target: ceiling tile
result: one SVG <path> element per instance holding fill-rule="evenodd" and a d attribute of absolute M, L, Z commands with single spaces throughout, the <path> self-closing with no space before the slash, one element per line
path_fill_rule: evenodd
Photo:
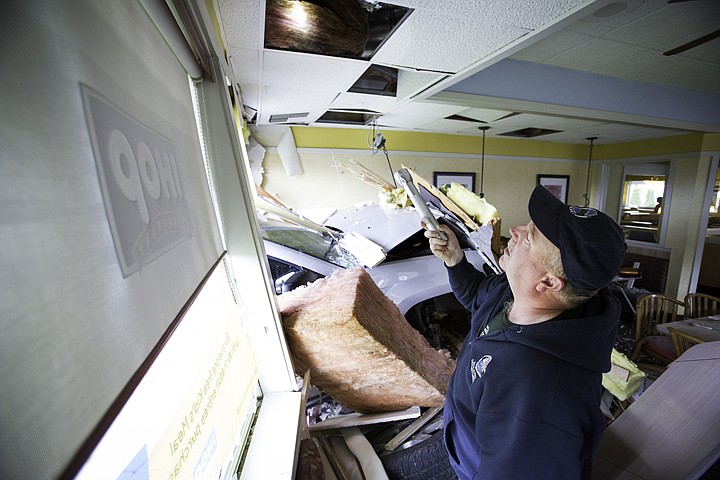
<path fill-rule="evenodd" d="M 526 34 L 527 30 L 516 28 L 504 28 L 498 25 L 479 22 L 471 18 L 458 18 L 435 13 L 427 10 L 417 10 L 407 19 L 373 57 L 373 62 L 394 66 L 439 72 L 456 72 L 469 66 L 480 58 L 490 54 Z"/>
<path fill-rule="evenodd" d="M 594 126 L 603 124 L 604 122 L 593 120 L 589 120 L 568 118 L 552 117 L 549 122 L 543 125 L 544 128 L 566 131 L 578 131 L 594 127 Z"/>
<path fill-rule="evenodd" d="M 230 49 L 235 47 L 256 48 L 262 48 L 262 33 L 264 30 L 264 9 L 262 0 L 218 0 L 218 9 L 220 16 L 222 29 L 224 33 L 225 48 Z"/>
<path fill-rule="evenodd" d="M 228 51 L 229 58 L 229 62 L 235 76 L 236 80 L 242 84 L 252 83 L 253 84 L 259 84 L 261 80 L 260 75 L 260 49 L 234 48 Z"/>
<path fill-rule="evenodd" d="M 546 63 L 551 65 L 583 71 L 596 72 L 600 71 L 604 65 L 611 64 L 646 50 L 645 48 L 628 45 L 621 49 L 616 48 L 616 43 L 601 38 L 597 38 L 583 44 L 558 54 L 550 58 Z"/>
<path fill-rule="evenodd" d="M 591 14 L 577 22 L 567 27 L 567 30 L 596 37 L 602 36 L 617 29 L 621 28 L 657 11 L 667 7 L 667 0 L 626 0 L 625 2 L 630 7 L 618 14 L 613 16 L 601 18 L 596 17 Z"/>
<path fill-rule="evenodd" d="M 459 115 L 490 123 L 513 113 L 515 112 L 508 111 L 504 111 L 488 109 L 476 108 L 469 108 L 471 109 L 464 110 L 459 113 Z"/>
<path fill-rule="evenodd" d="M 567 51 L 591 41 L 595 37 L 571 31 L 562 30 L 525 48 L 511 57 L 518 60 L 538 62 L 543 62 L 555 57 L 558 53 Z"/>
<path fill-rule="evenodd" d="M 464 106 L 452 105 L 447 105 L 438 103 L 416 102 L 403 104 L 393 109 L 391 113 L 402 115 L 417 116 L 426 120 L 430 118 L 444 118 L 448 116 L 456 114 L 466 109 Z"/>
<path fill-rule="evenodd" d="M 529 127 L 557 129 L 564 132 L 541 137 L 537 139 L 582 144 L 588 136 L 601 135 L 604 143 L 676 134 L 670 130 L 642 128 L 591 120 L 594 111 L 587 111 L 588 119 L 576 119 L 523 113 L 504 120 L 510 109 L 535 108 L 516 101 L 506 111 L 500 102 L 492 101 L 493 109 L 467 108 L 485 104 L 479 100 L 457 105 L 420 103 L 412 98 L 455 72 L 483 64 L 483 59 L 524 38 L 533 30 L 553 27 L 557 19 L 574 9 L 592 3 L 600 7 L 621 2 L 578 0 L 399 0 L 387 2 L 416 9 L 373 58 L 373 63 L 400 67 L 397 98 L 347 93 L 348 89 L 369 66 L 369 62 L 263 49 L 264 3 L 260 0 L 217 0 L 217 9 L 230 64 L 241 89 L 245 105 L 250 109 L 262 108 L 258 116 L 260 124 L 272 114 L 310 112 L 308 122 L 316 119 L 330 107 L 338 109 L 361 109 L 384 112 L 379 123 L 394 126 L 389 128 L 455 132 L 466 135 L 482 135 L 475 123 L 446 120 L 447 116 L 456 114 L 488 122 L 491 127 L 487 134 L 493 136 L 506 131 Z M 622 0 L 630 6 L 619 15 L 603 18 L 591 15 L 554 33 L 537 35 L 543 39 L 520 50 L 511 58 L 603 75 L 680 88 L 720 94 L 720 38 L 671 57 L 663 57 L 662 53 L 717 28 L 720 23 L 720 0 L 697 0 L 668 4 L 666 0 Z M 551 101 L 547 111 L 554 112 Z M 474 74 L 481 78 L 482 69 Z"/>
<path fill-rule="evenodd" d="M 427 119 L 416 115 L 406 115 L 391 113 L 382 115 L 377 121 L 378 125 L 383 126 L 405 129 L 414 129 L 427 122 Z"/>
<path fill-rule="evenodd" d="M 329 57 L 300 53 L 269 50 L 265 50 L 263 58 L 263 83 L 270 86 L 295 88 L 302 86 L 307 89 L 332 91 L 336 94 L 340 92 L 346 92 L 364 72 L 369 66 L 368 62 L 358 60 Z"/>
<path fill-rule="evenodd" d="M 669 4 L 653 13 L 621 28 L 612 31 L 607 36 L 614 41 L 651 48 L 655 46 L 672 43 L 678 46 L 684 43 L 680 40 L 689 36 L 696 38 L 716 30 L 720 19 L 720 2 L 714 0 L 710 2 L 704 2 L 700 1 L 683 3 Z M 683 15 L 678 14 L 680 9 L 684 10 Z"/>
<path fill-rule="evenodd" d="M 697 78 L 693 77 L 686 80 L 686 88 L 694 89 L 699 91 L 710 92 L 715 94 L 720 95 L 720 72 L 718 72 L 701 78 Z"/>
<path fill-rule="evenodd" d="M 481 124 L 475 122 L 467 121 L 443 119 L 434 119 L 430 121 L 426 118 L 424 123 L 420 124 L 418 128 L 428 130 L 447 133 L 456 133 L 464 130 L 473 131 L 479 131 L 478 128 Z"/>
<path fill-rule="evenodd" d="M 397 96 L 399 100 L 402 100 L 408 98 L 424 90 L 445 77 L 447 75 L 428 72 L 423 72 L 404 70 L 398 70 Z"/>
<path fill-rule="evenodd" d="M 479 21 L 532 30 L 538 28 L 551 22 L 558 17 L 566 13 L 566 11 L 584 2 L 580 0 L 485 0 L 481 2 L 473 1 L 461 1 L 431 0 L 426 4 L 426 8 L 431 9 L 437 12 L 462 18 L 472 18 Z"/>
<path fill-rule="evenodd" d="M 263 89 L 261 98 L 263 114 L 259 120 L 264 124 L 269 121 L 271 115 L 294 113 L 309 112 L 309 120 L 313 121 L 325 113 L 335 97 L 338 93 L 332 91 L 312 90 L 300 88 L 287 88 L 266 86 Z M 307 108 L 311 106 L 314 108 Z"/>
<path fill-rule="evenodd" d="M 390 110 L 397 105 L 397 98 L 390 96 L 385 96 L 366 94 L 343 92 L 332 103 L 331 108 L 339 110 L 344 109 L 363 109 L 381 112 Z"/>

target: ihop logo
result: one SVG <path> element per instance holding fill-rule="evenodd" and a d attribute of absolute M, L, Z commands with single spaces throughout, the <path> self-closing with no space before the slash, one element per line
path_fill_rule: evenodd
<path fill-rule="evenodd" d="M 130 116 L 89 88 L 82 86 L 86 114 L 106 210 L 123 275 L 128 276 L 191 237 L 193 233 L 189 208 L 183 190 L 183 184 L 178 166 L 178 152 L 173 142 Z"/>

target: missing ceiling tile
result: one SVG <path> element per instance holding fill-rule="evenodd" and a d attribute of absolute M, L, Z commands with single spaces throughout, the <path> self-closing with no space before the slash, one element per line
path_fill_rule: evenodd
<path fill-rule="evenodd" d="M 366 125 L 372 122 L 377 116 L 377 112 L 365 111 L 336 111 L 330 110 L 321 116 L 315 123 L 341 124 L 358 125 Z"/>
<path fill-rule="evenodd" d="M 525 138 L 530 138 L 556 133 L 561 133 L 561 131 L 557 130 L 544 129 L 540 128 L 528 127 L 530 128 L 526 128 L 500 134 L 498 135 L 505 136 Z"/>
<path fill-rule="evenodd" d="M 461 115 L 456 114 L 445 117 L 445 119 L 450 120 L 454 120 L 471 122 L 478 123 L 487 124 L 487 122 L 473 118 L 463 116 Z"/>
<path fill-rule="evenodd" d="M 413 10 L 409 8 L 384 3 L 356 0 L 267 0 L 266 5 L 265 30 L 265 48 L 365 60 L 371 59 L 374 54 L 405 20 Z"/>
<path fill-rule="evenodd" d="M 398 70 L 391 67 L 376 65 L 371 65 L 352 86 L 348 91 L 354 93 L 370 94 L 386 96 L 396 96 L 397 92 Z"/>

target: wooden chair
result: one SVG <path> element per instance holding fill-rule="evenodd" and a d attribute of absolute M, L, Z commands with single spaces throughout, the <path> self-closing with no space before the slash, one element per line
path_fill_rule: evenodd
<path fill-rule="evenodd" d="M 720 298 L 715 297 L 707 294 L 697 293 L 690 293 L 685 296 L 684 301 L 685 308 L 684 313 L 685 318 L 695 318 L 704 317 L 720 313 Z"/>
<path fill-rule="evenodd" d="M 672 340 L 669 336 L 659 334 L 655 326 L 660 324 L 677 321 L 678 313 L 678 308 L 684 305 L 684 303 L 672 298 L 657 294 L 651 294 L 640 297 L 636 304 L 636 321 L 635 346 L 630 358 L 633 362 L 637 362 L 638 357 L 642 352 L 658 361 L 663 365 L 667 365 L 678 357 Z M 643 367 L 638 363 L 639 368 Z"/>
<path fill-rule="evenodd" d="M 671 327 L 668 327 L 675 349 L 677 357 L 681 356 L 683 353 L 693 346 L 702 343 L 704 341 L 687 333 L 678 330 Z"/>

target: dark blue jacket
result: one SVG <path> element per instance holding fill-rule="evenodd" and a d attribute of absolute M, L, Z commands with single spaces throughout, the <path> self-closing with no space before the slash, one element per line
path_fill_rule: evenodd
<path fill-rule="evenodd" d="M 472 314 L 471 329 L 458 356 L 456 369 L 451 379 L 444 408 L 445 438 L 451 462 L 460 479 L 590 479 L 592 455 L 597 447 L 606 421 L 600 409 L 601 373 L 609 371 L 611 354 L 616 335 L 620 308 L 619 302 L 606 287 L 582 307 L 552 320 L 532 325 L 513 325 L 480 337 L 480 332 L 513 296 L 505 274 L 486 277 L 465 260 L 456 266 L 448 268 L 450 283 L 457 298 Z"/>

